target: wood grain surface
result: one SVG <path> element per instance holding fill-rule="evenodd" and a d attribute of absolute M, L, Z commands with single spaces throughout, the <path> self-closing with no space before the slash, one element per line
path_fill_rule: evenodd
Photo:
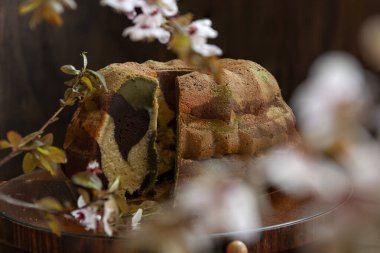
<path fill-rule="evenodd" d="M 80 66 L 80 54 L 83 50 L 88 52 L 91 68 L 97 69 L 114 62 L 136 61 L 140 62 L 149 59 L 165 61 L 174 57 L 166 51 L 164 46 L 157 44 L 133 43 L 121 37 L 122 29 L 130 24 L 126 18 L 107 8 L 102 7 L 95 0 L 78 0 L 79 7 L 77 11 L 67 11 L 64 15 L 65 25 L 58 29 L 45 24 L 32 31 L 28 28 L 28 16 L 19 16 L 16 11 L 21 0 L 0 0 L 0 136 L 4 136 L 7 130 L 15 129 L 25 134 L 39 127 L 55 109 L 64 89 L 63 82 L 66 77 L 58 71 L 61 65 L 71 63 Z M 286 100 L 304 78 L 311 63 L 320 54 L 329 50 L 346 50 L 358 56 L 357 33 L 364 19 L 374 14 L 380 13 L 380 2 L 372 0 L 220 0 L 182 0 L 178 2 L 183 13 L 191 11 L 197 18 L 208 17 L 212 18 L 215 27 L 221 35 L 214 41 L 224 49 L 225 57 L 249 59 L 258 62 L 271 71 L 278 80 Z M 63 116 L 62 120 L 50 129 L 57 135 L 57 144 L 61 144 L 72 111 L 68 110 Z M 20 172 L 14 167 L 18 164 L 13 162 L 3 174 L 8 179 Z"/>

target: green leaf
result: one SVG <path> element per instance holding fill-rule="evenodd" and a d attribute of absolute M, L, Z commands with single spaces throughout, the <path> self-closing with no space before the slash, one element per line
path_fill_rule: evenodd
<path fill-rule="evenodd" d="M 23 3 L 19 6 L 19 14 L 23 15 L 24 14 L 28 13 L 34 10 L 40 6 L 41 5 L 41 1 L 39 0 L 30 0 Z"/>
<path fill-rule="evenodd" d="M 39 147 L 35 150 L 37 151 L 43 155 L 48 156 L 49 155 L 49 151 L 45 148 L 47 147 Z"/>
<path fill-rule="evenodd" d="M 77 70 L 74 66 L 70 65 L 63 65 L 65 66 L 61 66 L 61 68 L 60 68 L 63 73 L 71 75 L 78 75 L 80 74 L 80 70 Z"/>
<path fill-rule="evenodd" d="M 32 153 L 28 152 L 29 153 L 26 153 L 23 159 L 23 165 L 22 163 L 23 168 L 23 172 L 26 174 L 29 173 L 35 169 L 38 165 L 38 161 L 34 155 Z"/>
<path fill-rule="evenodd" d="M 88 52 L 83 52 L 81 55 L 83 59 L 83 70 L 85 70 L 86 69 L 88 64 L 88 60 L 86 54 Z"/>
<path fill-rule="evenodd" d="M 102 183 L 102 182 L 98 176 L 94 174 L 90 173 L 86 171 L 87 172 L 80 172 L 74 175 L 73 174 L 72 180 L 75 184 L 81 186 L 85 188 L 97 190 L 101 190 L 103 186 Z"/>
<path fill-rule="evenodd" d="M 54 136 L 52 133 L 48 133 L 50 134 L 47 134 L 40 139 L 41 142 L 48 146 L 51 146 L 53 144 Z"/>
<path fill-rule="evenodd" d="M 118 189 L 120 185 L 120 177 L 118 176 L 109 186 L 109 187 L 108 191 L 111 192 L 115 192 L 117 189 L 118 191 Z"/>
<path fill-rule="evenodd" d="M 50 211 L 62 211 L 63 209 L 63 208 L 60 202 L 54 198 L 50 197 L 46 197 L 37 201 L 36 203 L 43 208 Z"/>
<path fill-rule="evenodd" d="M 53 233 L 58 236 L 61 236 L 61 232 L 60 225 L 58 220 L 54 215 L 50 213 L 44 212 L 44 218 L 48 226 Z"/>
<path fill-rule="evenodd" d="M 170 42 L 170 46 L 171 50 L 175 52 L 179 57 L 181 59 L 186 59 L 189 54 L 190 54 L 191 50 L 192 43 L 191 40 L 189 36 L 176 34 L 174 35 L 173 35 Z"/>
<path fill-rule="evenodd" d="M 14 131 L 10 131 L 7 133 L 7 137 L 9 142 L 13 147 L 17 148 L 21 142 L 23 138 L 22 137 L 20 134 Z"/>
<path fill-rule="evenodd" d="M 102 88 L 103 87 L 106 91 L 107 89 L 106 81 L 103 75 L 98 72 L 88 69 L 87 71 L 89 74 L 94 76 Z"/>
<path fill-rule="evenodd" d="M 66 155 L 64 151 L 56 147 L 52 146 L 49 146 L 44 149 L 48 152 L 47 156 L 48 156 L 50 161 L 54 163 L 60 163 L 62 164 L 67 162 L 67 160 Z"/>
<path fill-rule="evenodd" d="M 88 77 L 84 76 L 81 78 L 81 82 L 86 88 L 86 89 L 90 91 L 91 94 L 94 90 L 94 89 L 93 85 L 91 81 Z"/>
<path fill-rule="evenodd" d="M 56 174 L 55 168 L 53 168 L 49 161 L 42 155 L 40 155 L 38 156 L 39 164 L 41 167 L 42 168 L 48 171 L 51 175 L 55 176 Z"/>
<path fill-rule="evenodd" d="M 4 140 L 0 140 L 0 150 L 3 149 L 11 148 L 12 146 L 8 141 Z"/>

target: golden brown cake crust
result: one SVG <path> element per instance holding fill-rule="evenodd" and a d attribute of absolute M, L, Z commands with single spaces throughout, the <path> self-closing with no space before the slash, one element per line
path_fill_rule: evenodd
<path fill-rule="evenodd" d="M 223 69 L 220 83 L 216 83 L 215 79 L 210 75 L 197 72 L 178 77 L 179 95 L 179 102 L 180 156 L 184 159 L 201 159 L 236 154 L 245 154 L 252 155 L 262 151 L 274 145 L 288 142 L 291 136 L 295 135 L 295 121 L 293 113 L 283 100 L 279 87 L 274 77 L 260 65 L 246 60 L 238 60 L 224 59 L 219 61 Z"/>

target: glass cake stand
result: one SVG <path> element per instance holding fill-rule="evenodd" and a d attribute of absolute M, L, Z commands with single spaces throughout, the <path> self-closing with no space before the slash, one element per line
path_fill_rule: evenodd
<path fill-rule="evenodd" d="M 38 211 L 5 203 L 0 201 L 0 242 L 28 252 L 45 253 L 64 253 L 105 252 L 109 253 L 118 252 L 127 243 L 128 239 L 117 237 L 108 237 L 85 230 L 73 221 L 62 217 L 60 221 L 62 225 L 62 234 L 60 238 L 50 232 L 41 215 Z M 343 204 L 345 200 L 338 203 L 332 203 L 328 205 L 311 201 L 298 201 L 287 197 L 280 191 L 272 191 L 270 195 L 274 210 L 263 217 L 262 227 L 254 229 L 250 232 L 260 232 L 260 238 L 254 245 L 247 245 L 250 252 L 264 252 L 262 253 L 289 251 L 302 247 L 316 241 L 318 237 L 315 227 L 329 221 L 334 215 L 339 206 Z M 51 196 L 61 200 L 75 202 L 76 194 L 72 184 L 63 176 L 54 178 L 44 171 L 35 171 L 35 172 L 17 177 L 0 185 L 0 191 L 17 199 L 32 202 L 47 196 Z M 238 233 L 223 233 L 210 235 L 219 249 L 217 252 L 223 252 L 232 235 L 238 236 Z"/>

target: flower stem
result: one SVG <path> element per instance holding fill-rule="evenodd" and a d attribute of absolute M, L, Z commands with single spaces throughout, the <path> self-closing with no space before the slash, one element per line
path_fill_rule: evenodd
<path fill-rule="evenodd" d="M 46 122 L 40 129 L 39 132 L 43 133 L 47 127 L 53 123 L 58 120 L 58 115 L 62 112 L 65 107 L 64 105 L 62 106 L 60 106 L 60 107 Z"/>

